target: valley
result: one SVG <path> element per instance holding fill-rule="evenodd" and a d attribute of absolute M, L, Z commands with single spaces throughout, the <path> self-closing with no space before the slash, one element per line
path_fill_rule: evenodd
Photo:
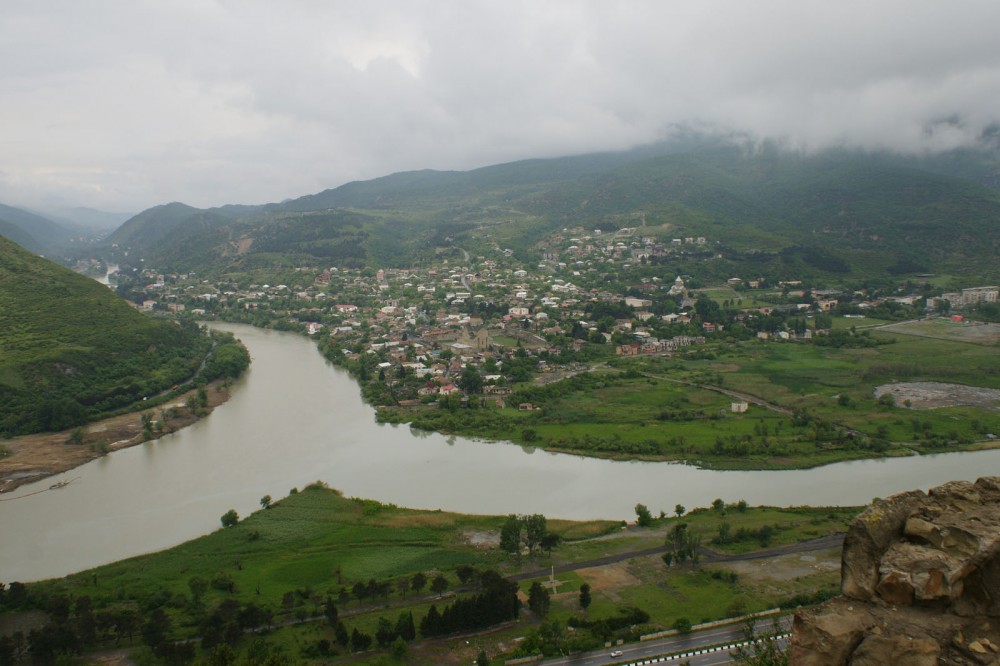
<path fill-rule="evenodd" d="M 998 463 L 1000 422 L 996 245 L 1000 198 L 990 187 L 872 155 L 832 154 L 786 160 L 732 148 L 688 153 L 661 146 L 650 150 L 516 163 L 466 172 L 398 174 L 276 204 L 199 209 L 175 202 L 144 211 L 66 262 L 90 271 L 119 266 L 90 301 L 110 309 L 129 301 L 128 319 L 190 333 L 199 353 L 168 354 L 156 343 L 135 348 L 165 361 L 166 369 L 130 373 L 120 426 L 82 425 L 90 413 L 61 404 L 73 427 L 1 442 L 0 469 L 17 489 L 0 506 L 8 538 L 0 546 L 1 575 L 32 583 L 7 587 L 7 611 L 77 609 L 68 624 L 88 650 L 126 643 L 143 662 L 180 663 L 229 655 L 285 663 L 468 663 L 482 651 L 504 658 L 597 649 L 640 636 L 781 606 L 815 603 L 836 592 L 836 542 L 861 504 L 905 489 L 976 477 Z M 57 492 L 23 475 L 41 459 L 85 462 Z M 10 395 L 44 372 L 77 364 L 42 362 L 0 374 Z M 53 430 L 55 413 L 41 408 L 33 425 L 12 410 L 7 431 Z M 7 349 L 23 354 L 44 327 L 7 326 Z M 26 288 L 8 290 L 9 311 L 27 312 Z M 494 618 L 477 628 L 455 620 L 461 614 Z M 7 274 L 21 277 L 29 258 L 10 250 L 18 265 Z M 59 354 L 78 363 L 80 350 L 67 345 Z M 109 328 L 91 339 L 131 337 Z M 543 568 L 559 574 L 548 592 Z M 118 395 L 109 379 L 101 398 Z"/>

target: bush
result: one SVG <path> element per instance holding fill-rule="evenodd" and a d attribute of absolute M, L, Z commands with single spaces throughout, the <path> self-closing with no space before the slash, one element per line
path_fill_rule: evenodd
<path fill-rule="evenodd" d="M 239 518 L 238 514 L 235 510 L 231 509 L 221 516 L 221 523 L 224 528 L 235 526 L 239 522 Z"/>

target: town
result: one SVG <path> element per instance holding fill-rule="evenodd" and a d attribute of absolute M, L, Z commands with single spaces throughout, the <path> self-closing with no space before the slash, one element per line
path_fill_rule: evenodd
<path fill-rule="evenodd" d="M 542 386 L 575 386 L 563 380 L 634 359 L 644 374 L 651 368 L 643 359 L 708 358 L 737 344 L 802 344 L 836 348 L 871 348 L 888 342 L 868 335 L 872 326 L 912 320 L 943 318 L 954 325 L 977 326 L 964 317 L 997 305 L 996 285 L 948 293 L 926 282 L 856 288 L 809 281 L 793 275 L 732 277 L 710 282 L 704 276 L 718 255 L 717 243 L 704 237 L 662 238 L 632 227 L 606 231 L 565 228 L 541 240 L 526 259 L 483 236 L 478 256 L 457 246 L 443 247 L 430 265 L 410 269 L 298 266 L 212 280 L 196 275 L 122 269 L 116 276 L 117 290 L 141 309 L 175 316 L 241 322 L 311 335 L 327 359 L 350 370 L 360 384 L 364 400 L 378 408 L 378 419 L 530 443 L 538 441 L 538 430 L 524 419 L 539 409 Z M 723 390 L 724 374 L 717 373 L 694 382 L 723 393 L 724 404 L 705 409 L 662 410 L 660 418 L 716 420 L 722 412 L 744 415 L 756 394 Z M 611 439 L 599 444 L 549 437 L 544 441 L 553 448 L 604 454 L 685 456 L 685 437 L 674 437 L 670 455 L 647 440 L 625 449 Z M 510 418 L 479 415 L 459 425 L 425 410 L 491 409 Z M 713 452 L 746 452 L 748 433 L 733 431 L 727 444 L 712 432 Z M 828 429 L 828 440 L 857 447 L 853 426 Z M 863 444 L 872 453 L 885 453 L 885 445 Z M 759 438 L 773 456 L 772 438 Z"/>

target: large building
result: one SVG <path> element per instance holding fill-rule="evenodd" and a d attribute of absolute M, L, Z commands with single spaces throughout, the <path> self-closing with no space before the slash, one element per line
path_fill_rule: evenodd
<path fill-rule="evenodd" d="M 1000 287 L 996 286 L 984 286 L 979 287 L 963 289 L 959 292 L 944 293 L 939 299 L 948 301 L 952 308 L 959 308 L 973 305 L 981 303 L 996 303 L 1000 294 Z"/>

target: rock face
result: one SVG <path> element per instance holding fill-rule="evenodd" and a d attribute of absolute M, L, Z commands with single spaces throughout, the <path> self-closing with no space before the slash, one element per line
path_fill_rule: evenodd
<path fill-rule="evenodd" d="M 1000 477 L 986 477 L 974 482 L 951 482 L 927 492 L 912 491 L 876 502 L 854 520 L 845 538 L 842 557 L 842 595 L 818 607 L 800 611 L 795 616 L 790 651 L 793 666 L 863 666 L 1000 665 Z"/>

